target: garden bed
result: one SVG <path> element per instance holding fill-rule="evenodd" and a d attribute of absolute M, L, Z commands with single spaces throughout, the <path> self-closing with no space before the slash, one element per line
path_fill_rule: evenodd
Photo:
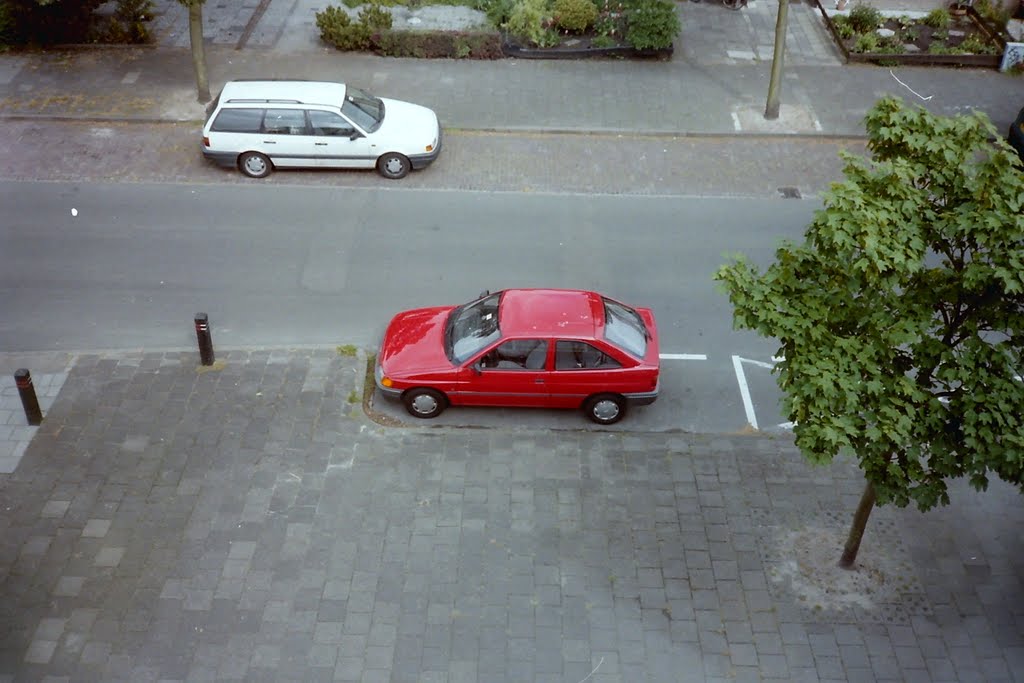
<path fill-rule="evenodd" d="M 850 30 L 842 25 L 850 23 L 859 8 L 855 7 L 848 15 L 831 14 L 816 0 L 831 35 L 847 61 L 857 63 L 872 63 L 885 65 L 956 66 L 987 68 L 999 68 L 1005 44 L 1001 36 L 990 28 L 972 7 L 963 7 L 963 13 L 949 14 L 946 27 L 929 25 L 926 20 L 935 25 L 936 12 L 920 17 L 894 16 L 890 11 L 881 17 L 876 29 L 850 34 Z"/>
<path fill-rule="evenodd" d="M 468 32 L 445 30 L 409 30 L 404 16 L 407 8 L 384 3 L 418 3 L 425 0 L 373 0 L 364 4 L 355 4 L 358 0 L 343 0 L 345 7 L 329 6 L 315 14 L 322 41 L 341 50 L 374 52 L 381 55 L 400 57 L 490 59 L 505 57 L 528 59 L 588 59 L 603 58 L 670 59 L 680 27 L 676 4 L 670 0 L 450 0 L 454 2 L 472 2 L 474 15 L 485 17 L 486 24 Z M 443 5 L 436 8 L 451 10 L 456 6 Z"/>

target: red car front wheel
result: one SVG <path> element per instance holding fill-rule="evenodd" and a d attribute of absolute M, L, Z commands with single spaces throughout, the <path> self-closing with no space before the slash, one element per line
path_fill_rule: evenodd
<path fill-rule="evenodd" d="M 433 389 L 420 387 L 409 390 L 403 394 L 403 401 L 408 413 L 415 417 L 426 419 L 438 416 L 447 406 L 447 399 L 442 393 Z"/>

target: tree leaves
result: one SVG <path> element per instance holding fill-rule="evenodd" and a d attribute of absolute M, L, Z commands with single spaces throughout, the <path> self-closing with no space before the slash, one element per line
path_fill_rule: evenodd
<path fill-rule="evenodd" d="M 734 325 L 777 339 L 786 361 L 775 368 L 798 446 L 813 462 L 827 462 L 844 449 L 854 452 L 882 503 L 915 504 L 923 510 L 948 501 L 945 479 L 967 475 L 976 488 L 986 487 L 990 472 L 1021 486 L 1024 476 L 1024 387 L 1019 380 L 1024 334 L 1024 178 L 1015 154 L 1001 141 L 984 113 L 945 118 L 885 97 L 866 116 L 870 159 L 843 153 L 845 181 L 833 185 L 800 244 L 784 244 L 777 250 L 775 262 L 762 274 L 741 258 L 717 272 L 734 307 Z"/>

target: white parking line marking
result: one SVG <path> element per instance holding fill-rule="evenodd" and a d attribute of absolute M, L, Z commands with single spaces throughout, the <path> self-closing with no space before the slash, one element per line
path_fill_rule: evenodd
<path fill-rule="evenodd" d="M 707 356 L 704 354 L 684 354 L 664 353 L 659 356 L 661 360 L 707 360 Z"/>
<path fill-rule="evenodd" d="M 758 426 L 750 394 L 741 361 L 747 360 L 733 354 L 732 359 L 746 415 L 747 420 L 751 427 L 756 430 Z"/>

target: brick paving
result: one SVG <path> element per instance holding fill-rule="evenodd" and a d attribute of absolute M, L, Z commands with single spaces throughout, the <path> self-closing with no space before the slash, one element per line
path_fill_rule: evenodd
<path fill-rule="evenodd" d="M 1018 491 L 995 481 L 984 495 L 955 483 L 950 507 L 926 513 L 881 508 L 872 516 L 852 588 L 805 567 L 832 566 L 862 483 L 851 462 L 811 468 L 785 439 L 631 433 L 625 428 L 600 432 L 384 427 L 366 418 L 359 402 L 365 361 L 329 349 L 218 351 L 218 366 L 202 369 L 192 351 L 78 355 L 60 392 L 14 474 L 0 476 L 0 680 L 125 681 L 599 681 L 1021 681 L 1024 668 L 1024 511 Z"/>

